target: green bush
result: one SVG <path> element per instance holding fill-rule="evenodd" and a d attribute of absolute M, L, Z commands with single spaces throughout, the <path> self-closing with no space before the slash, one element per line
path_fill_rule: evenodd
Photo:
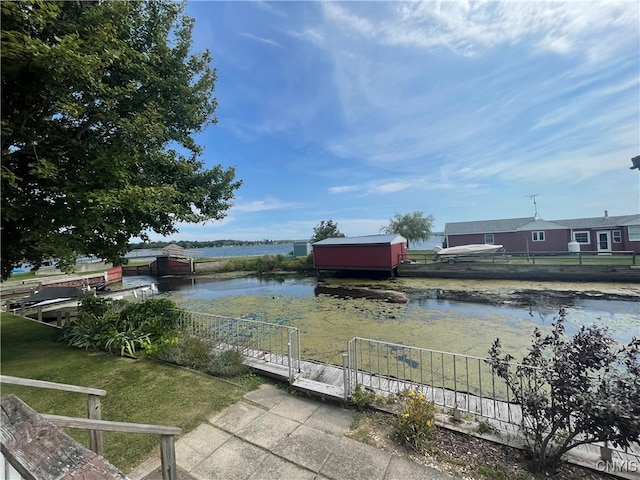
<path fill-rule="evenodd" d="M 158 359 L 204 372 L 208 370 L 211 359 L 212 345 L 204 339 L 195 336 L 183 335 L 172 345 L 155 355 Z"/>
<path fill-rule="evenodd" d="M 155 357 L 158 359 L 193 369 L 215 376 L 224 377 L 234 377 L 246 374 L 250 369 L 243 362 L 243 357 L 241 353 L 236 350 L 232 350 L 216 351 L 212 342 L 206 339 L 194 336 L 184 335 L 175 343 L 161 352 Z"/>
<path fill-rule="evenodd" d="M 243 357 L 241 353 L 236 350 L 225 350 L 213 354 L 209 364 L 208 373 L 215 376 L 226 377 L 232 377 L 242 375 L 248 373 L 250 369 L 243 362 Z"/>
<path fill-rule="evenodd" d="M 150 354 L 155 354 L 177 341 L 180 313 L 176 308 L 175 303 L 167 299 L 149 299 L 142 303 L 132 303 L 91 296 L 84 296 L 82 301 L 78 316 L 62 329 L 62 339 L 71 346 L 90 349 L 99 349 L 114 353 L 135 357 L 141 351 Z"/>
<path fill-rule="evenodd" d="M 363 411 L 372 404 L 378 400 L 378 397 L 375 393 L 362 388 L 361 384 L 357 384 L 352 393 L 350 398 L 351 402 L 355 405 L 358 411 Z"/>
<path fill-rule="evenodd" d="M 434 422 L 435 414 L 435 408 L 432 402 L 427 401 L 423 393 L 415 390 L 404 390 L 396 395 L 399 408 L 393 427 L 393 434 L 395 438 L 404 443 L 417 452 L 424 452 L 435 435 L 435 426 Z"/>
<path fill-rule="evenodd" d="M 266 255 L 259 257 L 234 258 L 227 260 L 221 271 L 247 271 L 265 273 L 281 270 L 281 271 L 300 272 L 307 272 L 313 270 L 313 256 L 309 255 L 304 257 L 289 257 L 281 255 Z"/>

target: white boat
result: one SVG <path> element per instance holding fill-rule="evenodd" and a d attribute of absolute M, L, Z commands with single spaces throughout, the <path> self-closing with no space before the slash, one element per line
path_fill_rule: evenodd
<path fill-rule="evenodd" d="M 463 245 L 445 248 L 437 246 L 433 248 L 435 255 L 434 260 L 449 259 L 450 263 L 455 262 L 455 257 L 466 256 L 475 256 L 494 253 L 504 248 L 503 245 L 497 244 L 466 244 L 468 245 Z"/>

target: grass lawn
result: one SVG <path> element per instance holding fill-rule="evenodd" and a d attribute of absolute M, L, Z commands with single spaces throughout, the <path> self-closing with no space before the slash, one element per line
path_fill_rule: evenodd
<path fill-rule="evenodd" d="M 69 347 L 56 341 L 59 330 L 44 326 L 15 315 L 2 314 L 0 318 L 1 332 L 1 374 L 104 389 L 108 394 L 102 398 L 102 418 L 106 420 L 177 426 L 187 433 L 215 413 L 236 402 L 249 390 L 256 388 L 264 380 L 252 375 L 231 379 L 231 382 L 203 375 L 147 359 L 130 359 Z M 38 412 L 86 418 L 86 395 L 27 387 L 2 384 L 2 395 L 14 393 Z M 155 435 L 132 434 L 104 432 L 105 457 L 122 471 L 129 472 L 159 448 L 159 437 Z M 88 447 L 88 431 L 66 429 L 67 433 Z"/>

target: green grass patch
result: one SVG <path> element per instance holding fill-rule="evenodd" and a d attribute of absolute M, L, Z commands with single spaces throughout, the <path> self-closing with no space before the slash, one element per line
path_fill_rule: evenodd
<path fill-rule="evenodd" d="M 2 314 L 0 322 L 2 331 L 1 344 L 2 374 L 104 389 L 108 393 L 102 400 L 102 418 L 106 420 L 177 426 L 187 433 L 215 413 L 236 402 L 249 390 L 258 387 L 262 380 L 251 375 L 225 380 L 207 376 L 148 359 L 131 359 L 69 347 L 57 341 L 59 331 L 15 315 Z M 69 416 L 86 417 L 86 395 L 2 384 L 2 394 L 14 393 L 38 412 Z M 105 457 L 124 472 L 128 472 L 159 449 L 159 436 L 150 435 L 104 432 Z M 88 447 L 88 432 L 68 429 L 67 433 Z"/>

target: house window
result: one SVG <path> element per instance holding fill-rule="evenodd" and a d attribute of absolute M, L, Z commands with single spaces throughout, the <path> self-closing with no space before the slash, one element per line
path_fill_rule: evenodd
<path fill-rule="evenodd" d="M 588 231 L 576 231 L 578 232 L 573 232 L 573 237 L 575 242 L 582 244 L 589 244 L 590 242 L 590 236 Z"/>
<path fill-rule="evenodd" d="M 620 230 L 614 230 L 612 233 L 612 237 L 613 243 L 621 243 L 622 239 L 620 238 L 622 237 L 621 232 Z"/>
<path fill-rule="evenodd" d="M 629 225 L 628 230 L 629 241 L 640 241 L 640 226 L 630 226 Z"/>
<path fill-rule="evenodd" d="M 545 240 L 545 236 L 544 231 L 536 231 L 532 232 L 532 240 L 535 241 L 543 241 Z"/>
<path fill-rule="evenodd" d="M 490 233 L 492 234 L 485 234 L 485 244 L 494 244 L 494 234 Z"/>

